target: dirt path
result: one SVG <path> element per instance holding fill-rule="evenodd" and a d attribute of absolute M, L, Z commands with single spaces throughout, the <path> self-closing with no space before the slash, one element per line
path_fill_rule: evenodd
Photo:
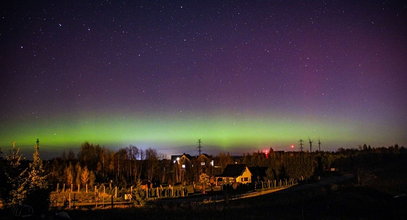
<path fill-rule="evenodd" d="M 295 185 L 277 188 L 262 191 L 252 192 L 247 193 L 239 195 L 236 195 L 228 199 L 231 201 L 250 198 L 267 195 L 273 193 L 281 193 L 299 191 L 320 187 L 332 184 L 339 183 L 352 179 L 354 176 L 350 174 L 344 174 L 346 175 L 338 176 L 334 176 L 321 179 L 319 182 L 301 185 Z M 225 200 L 223 197 L 222 199 L 210 200 L 205 200 L 201 203 L 204 204 L 215 203 L 224 202 Z"/>

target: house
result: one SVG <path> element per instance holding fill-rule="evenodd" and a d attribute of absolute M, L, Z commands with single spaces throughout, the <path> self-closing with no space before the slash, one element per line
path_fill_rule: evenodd
<path fill-rule="evenodd" d="M 222 174 L 217 177 L 216 179 L 217 184 L 219 183 L 223 184 L 238 183 L 247 184 L 252 182 L 252 174 L 248 167 L 244 164 L 231 164 L 227 165 Z"/>
<path fill-rule="evenodd" d="M 213 171 L 214 161 L 211 156 L 210 156 L 206 154 L 201 154 L 198 156 L 193 158 L 193 164 L 195 175 L 196 173 L 195 181 L 198 181 L 199 179 L 199 175 L 203 173 L 205 173 L 210 176 L 213 175 Z"/>
<path fill-rule="evenodd" d="M 189 182 L 191 178 L 190 178 L 192 171 L 193 164 L 192 163 L 192 157 L 188 154 L 183 153 L 185 154 L 179 155 L 172 155 L 171 158 L 173 165 L 175 177 L 174 180 L 175 183 L 184 183 Z"/>
<path fill-rule="evenodd" d="M 201 154 L 195 158 L 194 158 L 197 163 L 197 165 L 203 167 L 211 165 L 213 165 L 212 158 L 212 157 L 206 154 L 203 153 Z"/>
<path fill-rule="evenodd" d="M 175 163 L 180 164 L 185 166 L 183 167 L 184 169 L 186 164 L 190 164 L 192 159 L 192 156 L 188 154 L 183 153 L 182 155 L 172 155 L 171 157 L 171 161 L 175 164 L 177 164 Z"/>

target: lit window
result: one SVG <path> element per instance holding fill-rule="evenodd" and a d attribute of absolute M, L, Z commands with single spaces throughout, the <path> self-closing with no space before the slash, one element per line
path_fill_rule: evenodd
<path fill-rule="evenodd" d="M 185 168 L 185 164 L 182 164 L 182 168 L 186 169 Z"/>
<path fill-rule="evenodd" d="M 205 166 L 205 162 L 201 162 L 201 166 Z"/>

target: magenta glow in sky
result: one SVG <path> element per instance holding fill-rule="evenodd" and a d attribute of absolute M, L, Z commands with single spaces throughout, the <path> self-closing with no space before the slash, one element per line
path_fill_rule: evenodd
<path fill-rule="evenodd" d="M 154 134 L 154 128 L 145 118 L 165 116 L 168 123 L 182 124 L 182 117 L 188 117 L 188 124 L 194 119 L 198 127 L 200 122 L 215 120 L 224 115 L 228 116 L 222 128 L 234 123 L 251 123 L 252 129 L 267 125 L 258 125 L 258 118 L 288 122 L 298 130 L 285 129 L 283 133 L 293 141 L 276 139 L 277 145 L 295 143 L 311 134 L 329 141 L 331 148 L 367 143 L 373 145 L 407 144 L 407 123 L 406 4 L 395 1 L 166 1 L 114 1 L 72 2 L 37 1 L 28 3 L 14 2 L 2 3 L 0 13 L 0 44 L 1 98 L 0 119 L 1 145 L 8 145 L 16 137 L 31 137 L 46 131 L 51 134 L 55 124 L 68 119 L 77 120 L 106 126 L 110 123 L 97 121 L 108 114 L 112 124 L 130 117 L 136 123 L 141 120 Z M 302 132 L 308 125 L 312 131 L 314 124 L 342 135 L 329 135 L 321 131 L 308 134 Z M 166 144 L 139 136 L 136 143 L 147 143 L 163 149 Z M 341 132 L 347 130 L 364 133 L 350 142 Z M 78 123 L 65 131 L 58 131 L 60 135 L 71 138 Z M 184 133 L 192 139 L 203 138 L 198 130 L 195 134 Z M 194 144 L 177 140 L 173 147 Z M 109 140 L 101 139 L 99 144 L 110 144 Z M 254 137 L 253 142 L 244 143 L 256 145 L 259 141 Z M 87 130 L 81 134 L 98 135 Z M 127 125 L 120 129 L 133 129 Z M 205 123 L 204 128 L 212 128 Z"/>

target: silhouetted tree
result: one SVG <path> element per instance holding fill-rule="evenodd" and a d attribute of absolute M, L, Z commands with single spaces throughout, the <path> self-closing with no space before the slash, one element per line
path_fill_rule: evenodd
<path fill-rule="evenodd" d="M 30 185 L 29 185 L 27 198 L 26 203 L 32 206 L 37 214 L 48 211 L 49 203 L 49 196 L 50 192 L 48 188 L 47 175 L 43 167 L 43 163 L 40 157 L 39 148 L 39 141 L 38 138 L 35 147 L 34 145 L 33 161 L 30 163 L 29 168 L 28 180 Z"/>
<path fill-rule="evenodd" d="M 158 155 L 156 150 L 154 149 L 149 148 L 145 151 L 147 167 L 147 179 L 151 181 L 153 181 L 154 178 L 157 170 L 158 168 Z"/>
<path fill-rule="evenodd" d="M 70 186 L 72 184 L 74 184 L 74 174 L 73 167 L 70 161 L 69 164 L 65 169 L 64 172 L 66 180 L 66 183 Z"/>

